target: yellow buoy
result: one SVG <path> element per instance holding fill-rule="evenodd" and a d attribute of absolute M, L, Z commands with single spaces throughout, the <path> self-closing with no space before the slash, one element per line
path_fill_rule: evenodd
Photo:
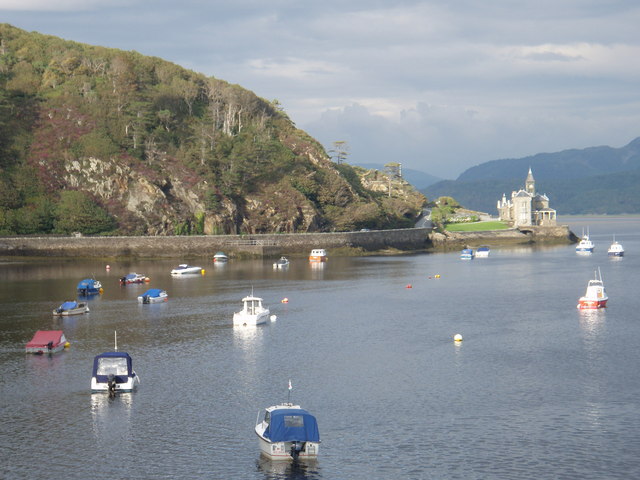
<path fill-rule="evenodd" d="M 202 275 L 206 274 L 205 273 L 205 269 L 202 269 L 201 272 Z"/>
<path fill-rule="evenodd" d="M 457 342 L 462 342 L 463 338 L 461 334 L 455 334 L 454 337 L 454 341 Z"/>
<path fill-rule="evenodd" d="M 64 348 L 69 348 L 70 346 L 70 342 L 67 341 L 64 345 Z"/>
<path fill-rule="evenodd" d="M 440 274 L 436 274 L 435 277 L 436 278 L 440 278 Z"/>

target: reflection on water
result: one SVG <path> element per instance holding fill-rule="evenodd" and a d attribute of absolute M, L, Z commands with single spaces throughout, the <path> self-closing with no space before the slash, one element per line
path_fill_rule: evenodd
<path fill-rule="evenodd" d="M 321 472 L 318 460 L 290 461 L 273 461 L 260 454 L 257 464 L 259 470 L 265 474 L 264 478 L 270 480 L 282 479 L 293 480 L 311 480 L 321 478 Z"/>
<path fill-rule="evenodd" d="M 583 333 L 585 338 L 592 341 L 596 339 L 598 334 L 605 328 L 606 314 L 606 308 L 602 308 L 598 309 L 578 309 L 579 314 L 580 328 Z"/>
<path fill-rule="evenodd" d="M 32 477 L 34 457 L 44 460 L 49 478 L 112 480 L 117 478 L 154 479 L 342 479 L 415 478 L 451 479 L 506 478 L 640 479 L 640 418 L 637 413 L 640 384 L 634 381 L 640 361 L 640 330 L 636 285 L 640 262 L 640 223 L 622 228 L 604 221 L 591 224 L 592 239 L 598 244 L 593 256 L 577 256 L 573 244 L 551 248 L 491 248 L 491 256 L 483 261 L 460 262 L 458 252 L 357 258 L 332 257 L 330 263 L 310 265 L 306 258 L 292 256 L 288 272 L 274 271 L 270 260 L 235 261 L 192 278 L 172 278 L 169 273 L 179 260 L 111 261 L 111 273 L 104 272 L 104 262 L 43 260 L 0 265 L 0 430 L 8 459 L 5 478 Z M 316 414 L 324 443 L 316 464 L 276 462 L 261 457 L 253 429 L 256 411 L 287 397 L 287 379 L 293 378 L 292 399 Z M 118 330 L 119 348 L 130 352 L 145 382 L 139 391 L 114 397 L 89 394 L 93 356 L 113 347 L 113 330 Z M 105 294 L 92 300 L 90 315 L 52 319 L 50 310 L 74 292 L 78 281 L 96 272 Z M 279 320 L 251 328 L 233 328 L 232 315 L 253 285 Z M 63 329 L 72 348 L 50 357 L 26 356 L 23 347 L 37 329 Z M 599 265 L 613 300 L 605 310 L 580 310 L 575 307 L 587 279 Z M 146 272 L 152 287 L 169 291 L 169 302 L 141 307 L 135 298 L 147 285 L 120 287 L 117 279 L 129 271 Z M 607 262 L 605 243 L 610 244 L 611 232 L 623 238 L 628 257 Z M 42 438 L 64 438 L 54 446 Z M 456 332 L 464 336 L 464 342 L 453 342 Z"/>

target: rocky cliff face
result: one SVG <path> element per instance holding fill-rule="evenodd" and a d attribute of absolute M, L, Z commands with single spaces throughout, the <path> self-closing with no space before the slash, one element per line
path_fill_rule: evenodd
<path fill-rule="evenodd" d="M 0 89 L 0 124 L 4 128 L 0 149 L 0 234 L 67 233 L 75 231 L 148 235 L 345 231 L 354 229 L 407 227 L 420 211 L 425 198 L 400 179 L 373 178 L 346 165 L 334 164 L 319 143 L 297 128 L 275 101 L 270 103 L 242 87 L 187 70 L 163 60 L 129 52 L 66 41 L 0 24 Z M 107 219 L 99 225 L 86 225 L 99 215 Z M 76 213 L 83 213 L 83 222 L 72 222 Z M 80 212 L 73 209 L 73 202 L 83 205 Z"/>

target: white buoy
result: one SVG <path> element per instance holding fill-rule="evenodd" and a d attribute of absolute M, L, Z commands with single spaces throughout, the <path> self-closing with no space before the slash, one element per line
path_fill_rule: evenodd
<path fill-rule="evenodd" d="M 275 322 L 277 318 L 277 317 L 275 314 L 270 316 L 270 320 L 273 322 Z"/>
<path fill-rule="evenodd" d="M 462 342 L 463 338 L 461 334 L 455 334 L 454 337 L 454 341 L 457 342 Z"/>

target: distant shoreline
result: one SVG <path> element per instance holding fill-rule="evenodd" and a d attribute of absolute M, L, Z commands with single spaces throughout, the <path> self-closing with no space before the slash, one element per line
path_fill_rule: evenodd
<path fill-rule="evenodd" d="M 574 243 L 577 239 L 567 225 L 553 227 L 530 227 L 526 228 L 476 232 L 452 232 L 438 233 L 429 228 L 423 228 L 325 233 L 195 236 L 115 237 L 62 236 L 50 237 L 0 237 L 0 257 L 118 258 L 197 258 L 213 256 L 219 250 L 231 256 L 240 257 L 275 257 L 285 254 L 307 254 L 313 248 L 324 248 L 328 250 L 356 252 L 361 254 L 423 252 L 443 251 L 482 244 L 497 245 Z"/>

